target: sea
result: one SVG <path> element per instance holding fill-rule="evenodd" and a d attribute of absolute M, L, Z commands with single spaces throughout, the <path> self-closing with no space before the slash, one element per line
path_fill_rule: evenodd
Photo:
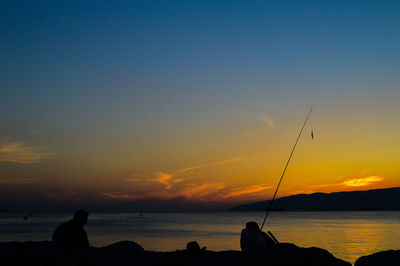
<path fill-rule="evenodd" d="M 230 250 L 240 250 L 240 234 L 247 221 L 255 221 L 261 224 L 265 214 L 261 212 L 207 212 L 185 213 L 110 213 L 96 212 L 90 214 L 88 223 L 85 227 L 91 246 L 102 247 L 123 240 L 135 241 L 147 250 L 162 251 L 173 251 L 179 249 L 185 249 L 187 241 L 197 241 L 201 246 L 213 251 Z M 264 228 L 272 232 L 280 242 L 289 242 L 301 247 L 319 247 L 327 250 L 337 257 L 352 263 L 361 256 L 389 249 L 400 249 L 400 211 L 324 211 L 302 212 L 282 212 L 271 212 Z M 17 241 L 34 241 L 51 240 L 52 231 L 61 223 L 70 219 L 73 213 L 26 213 L 4 212 L 0 214 L 0 242 Z"/>

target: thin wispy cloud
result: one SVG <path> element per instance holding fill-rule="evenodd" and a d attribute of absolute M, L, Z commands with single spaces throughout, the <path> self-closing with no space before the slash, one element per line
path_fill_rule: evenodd
<path fill-rule="evenodd" d="M 184 181 L 185 179 L 186 178 L 179 176 L 187 172 L 193 171 L 194 170 L 201 169 L 228 164 L 233 163 L 244 160 L 244 158 L 242 157 L 237 157 L 231 159 L 212 163 L 194 166 L 192 166 L 180 169 L 172 173 L 157 172 L 155 178 L 152 178 L 151 181 L 159 183 L 165 185 L 166 189 L 170 189 L 174 183 L 178 183 Z"/>
<path fill-rule="evenodd" d="M 103 192 L 105 193 L 101 193 L 100 196 L 103 197 L 110 199 L 116 200 L 131 201 L 143 199 L 147 197 L 147 195 L 144 195 L 118 192 Z"/>
<path fill-rule="evenodd" d="M 275 124 L 273 119 L 266 115 L 262 114 L 261 114 L 257 117 L 257 121 L 258 120 L 267 125 L 268 127 L 273 128 L 275 127 Z"/>
<path fill-rule="evenodd" d="M 188 181 L 189 177 L 184 174 L 195 170 L 235 163 L 246 159 L 242 157 L 236 157 L 230 159 L 211 163 L 191 166 L 179 169 L 172 173 L 158 172 L 151 178 L 146 178 L 142 176 L 134 175 L 124 180 L 127 182 L 142 182 L 147 181 L 148 185 L 152 183 L 158 183 L 164 185 L 164 188 L 159 191 L 153 191 L 134 193 L 118 192 L 107 192 L 101 193 L 101 196 L 110 199 L 116 200 L 131 201 L 147 199 L 168 199 L 183 198 L 189 201 L 205 202 L 206 201 L 216 201 L 242 197 L 243 195 L 256 194 L 260 193 L 271 187 L 269 187 L 264 184 L 245 187 L 228 187 L 227 184 L 220 182 L 196 182 L 192 180 L 191 184 L 183 181 Z"/>
<path fill-rule="evenodd" d="M 264 184 L 259 184 L 261 185 L 256 185 L 247 187 L 243 187 L 235 189 L 233 191 L 226 193 L 228 194 L 223 195 L 223 198 L 239 197 L 240 196 L 248 194 L 254 194 L 258 193 L 263 192 L 268 189 L 272 188 L 271 186 L 267 186 Z"/>
<path fill-rule="evenodd" d="M 131 201 L 153 199 L 164 199 L 166 200 L 179 198 L 183 198 L 188 201 L 193 202 L 220 202 L 228 200 L 236 200 L 241 198 L 250 196 L 254 198 L 262 196 L 266 190 L 272 188 L 263 184 L 246 187 L 233 187 L 229 188 L 226 183 L 218 182 L 208 182 L 210 183 L 192 184 L 188 185 L 182 188 L 172 190 L 165 190 L 157 192 L 154 191 L 145 193 L 134 193 L 112 192 L 105 192 L 100 194 L 102 197 L 114 200 Z"/>
<path fill-rule="evenodd" d="M 317 191 L 310 189 L 306 190 L 299 190 L 291 191 L 290 194 L 286 195 L 281 195 L 284 196 L 294 195 L 301 194 L 311 194 L 317 192 Z"/>
<path fill-rule="evenodd" d="M 136 193 L 110 192 L 100 193 L 101 196 L 109 199 L 127 201 L 131 201 L 149 199 L 168 199 L 183 198 L 189 201 L 210 201 L 218 199 L 217 193 L 221 191 L 225 187 L 224 183 L 214 182 L 216 183 L 205 183 L 197 185 L 193 184 L 177 190 L 173 191 L 166 190 L 158 192 Z"/>
<path fill-rule="evenodd" d="M 215 182 L 211 183 L 204 183 L 200 185 L 193 185 L 185 188 L 179 191 L 180 196 L 182 196 L 186 198 L 192 198 L 200 200 L 208 200 L 215 199 L 218 197 L 218 193 L 219 193 L 227 186 L 223 183 Z"/>
<path fill-rule="evenodd" d="M 231 159 L 218 162 L 207 164 L 195 166 L 193 166 L 181 169 L 175 172 L 177 173 L 174 174 L 181 173 L 197 169 L 206 168 L 221 165 L 232 163 L 239 161 L 241 161 L 245 159 L 242 157 L 236 157 L 238 158 L 233 158 Z"/>
<path fill-rule="evenodd" d="M 42 151 L 39 147 L 29 146 L 21 142 L 10 142 L 6 143 L 0 144 L 0 162 L 11 162 L 27 164 L 43 162 L 54 157 L 54 154 Z"/>

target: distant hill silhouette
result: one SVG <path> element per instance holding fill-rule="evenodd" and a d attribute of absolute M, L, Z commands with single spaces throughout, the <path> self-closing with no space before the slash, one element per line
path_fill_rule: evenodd
<path fill-rule="evenodd" d="M 273 206 L 272 210 L 283 210 L 287 211 L 300 210 L 369 210 L 400 210 L 400 187 L 394 187 L 396 188 L 377 189 L 365 191 L 338 192 L 328 193 L 299 194 L 280 198 L 275 200 Z M 269 205 L 270 200 L 267 200 L 233 207 L 228 211 L 265 211 Z"/>

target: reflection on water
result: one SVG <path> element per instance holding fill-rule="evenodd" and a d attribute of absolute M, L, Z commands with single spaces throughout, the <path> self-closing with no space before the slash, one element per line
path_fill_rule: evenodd
<path fill-rule="evenodd" d="M 209 249 L 218 250 L 240 249 L 239 239 L 241 231 L 247 221 L 254 220 L 261 223 L 265 213 L 234 213 L 225 212 L 221 213 L 92 213 L 89 218 L 89 222 L 86 228 L 92 246 L 104 246 L 117 241 L 126 240 L 136 241 L 146 249 L 165 251 L 185 248 L 187 242 L 195 240 Z M 353 262 L 360 256 L 370 254 L 378 251 L 392 249 L 400 249 L 400 211 L 389 211 L 373 212 L 361 211 L 359 212 L 273 212 L 268 219 L 266 226 L 282 242 L 291 242 L 303 247 L 315 246 L 327 249 L 337 257 Z M 65 214 L 47 213 L 35 214 L 26 221 L 22 220 L 23 214 L 3 213 L 0 216 L 0 241 L 26 241 L 49 240 L 53 231 L 58 224 L 69 219 L 72 214 Z"/>

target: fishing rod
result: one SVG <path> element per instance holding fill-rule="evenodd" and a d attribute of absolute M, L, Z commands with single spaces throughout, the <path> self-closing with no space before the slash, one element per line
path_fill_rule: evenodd
<path fill-rule="evenodd" d="M 275 198 L 281 183 L 292 156 L 299 140 L 303 130 L 310 115 L 313 109 L 313 107 L 311 107 L 299 133 L 295 143 L 292 149 L 289 157 L 287 161 L 282 174 L 279 182 L 272 199 L 269 205 L 265 216 L 262 224 L 261 229 L 262 230 L 269 213 L 272 207 L 273 202 Z"/>

